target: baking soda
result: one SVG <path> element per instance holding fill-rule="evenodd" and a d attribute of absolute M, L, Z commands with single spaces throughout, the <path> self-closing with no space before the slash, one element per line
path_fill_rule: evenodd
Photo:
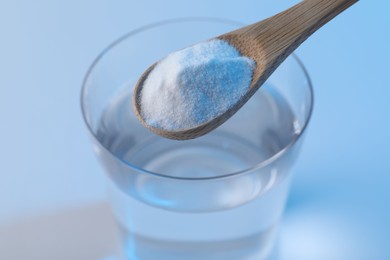
<path fill-rule="evenodd" d="M 146 123 L 154 127 L 172 131 L 188 129 L 205 123 L 220 115 L 234 105 L 246 92 L 251 82 L 255 63 L 252 59 L 242 56 L 235 47 L 222 40 L 210 40 L 173 53 L 169 55 L 157 63 L 144 82 L 140 97 L 142 112 L 142 116 Z"/>

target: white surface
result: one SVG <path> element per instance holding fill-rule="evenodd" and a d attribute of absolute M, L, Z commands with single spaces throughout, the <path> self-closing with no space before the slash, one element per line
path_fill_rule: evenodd
<path fill-rule="evenodd" d="M 45 259 L 60 260 L 94 260 L 99 259 L 104 260 L 114 256 L 118 252 L 119 246 L 118 236 L 113 217 L 105 203 L 86 205 L 84 207 L 65 209 L 60 211 L 17 220 L 9 223 L 0 225 L 0 259 L 8 260 L 15 259 L 41 260 Z"/>

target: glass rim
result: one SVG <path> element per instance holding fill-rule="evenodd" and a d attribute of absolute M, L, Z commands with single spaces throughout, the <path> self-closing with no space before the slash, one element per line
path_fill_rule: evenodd
<path fill-rule="evenodd" d="M 80 103 L 83 120 L 94 140 L 98 142 L 100 147 L 101 147 L 112 156 L 128 167 L 133 168 L 138 171 L 155 177 L 186 181 L 201 181 L 222 179 L 238 177 L 257 169 L 264 168 L 281 157 L 293 147 L 304 133 L 311 119 L 314 105 L 313 85 L 309 74 L 302 61 L 298 58 L 296 54 L 292 52 L 291 56 L 301 69 L 307 81 L 310 97 L 310 106 L 309 113 L 299 133 L 293 137 L 287 145 L 286 145 L 279 151 L 268 158 L 259 162 L 251 167 L 238 171 L 218 176 L 204 177 L 199 178 L 193 177 L 181 177 L 171 176 L 156 172 L 149 171 L 120 158 L 115 155 L 100 142 L 87 119 L 86 110 L 84 103 L 88 80 L 95 67 L 108 52 L 123 41 L 137 34 L 149 29 L 163 25 L 182 22 L 201 21 L 218 22 L 240 26 L 245 26 L 245 24 L 234 20 L 212 17 L 187 17 L 183 18 L 167 19 L 147 24 L 131 31 L 126 33 L 109 44 L 98 54 L 89 67 L 84 77 L 82 84 L 80 98 Z"/>

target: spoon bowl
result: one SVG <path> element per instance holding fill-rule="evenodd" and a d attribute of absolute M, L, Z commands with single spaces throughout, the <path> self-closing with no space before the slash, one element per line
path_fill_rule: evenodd
<path fill-rule="evenodd" d="M 133 106 L 136 116 L 143 125 L 158 135 L 171 139 L 180 140 L 186 140 L 196 138 L 206 134 L 221 125 L 239 110 L 253 95 L 285 59 L 302 43 L 312 34 L 343 11 L 359 0 L 304 0 L 291 8 L 267 19 L 219 36 L 216 39 L 224 40 L 237 49 L 241 55 L 254 59 L 256 65 L 253 72 L 251 83 L 246 93 L 232 106 L 216 117 L 204 123 L 188 129 L 174 131 L 159 128 L 149 125 L 142 116 L 142 109 L 140 98 L 144 82 L 157 63 L 149 67 L 141 76 L 136 84 L 133 95 Z"/>

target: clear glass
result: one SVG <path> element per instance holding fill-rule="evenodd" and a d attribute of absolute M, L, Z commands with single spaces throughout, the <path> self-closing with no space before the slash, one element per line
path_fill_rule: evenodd
<path fill-rule="evenodd" d="M 188 18 L 160 22 L 143 27 L 120 38 L 103 51 L 91 66 L 85 79 L 81 98 L 83 115 L 93 141 L 94 149 L 108 176 L 112 208 L 123 235 L 124 251 L 127 259 L 198 259 L 209 260 L 266 259 L 270 256 L 275 240 L 278 223 L 282 215 L 291 179 L 291 169 L 298 156 L 303 133 L 309 121 L 313 104 L 312 87 L 307 73 L 300 61 L 294 56 L 289 57 L 243 108 L 227 122 L 206 136 L 191 141 L 175 141 L 162 138 L 148 131 L 137 120 L 132 111 L 131 96 L 134 85 L 141 74 L 149 65 L 174 51 L 232 30 L 242 25 L 236 22 L 218 19 Z"/>

